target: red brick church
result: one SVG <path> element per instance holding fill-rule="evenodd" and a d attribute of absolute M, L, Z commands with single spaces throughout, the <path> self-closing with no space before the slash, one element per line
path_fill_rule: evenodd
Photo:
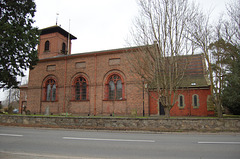
<path fill-rule="evenodd" d="M 31 114 L 44 114 L 47 110 L 52 114 L 70 113 L 76 115 L 120 115 L 124 116 L 137 115 L 143 115 L 143 105 L 145 116 L 159 115 L 164 114 L 163 110 L 158 102 L 150 96 L 148 92 L 139 87 L 139 83 L 141 83 L 141 78 L 131 72 L 131 67 L 127 59 L 127 53 L 134 48 L 126 48 L 74 54 L 71 54 L 71 41 L 77 38 L 58 26 L 52 26 L 41 30 L 40 41 L 38 48 L 38 55 L 39 59 L 38 63 L 33 70 L 30 70 L 28 84 L 20 87 L 20 112 L 24 110 L 30 110 Z M 192 72 L 189 76 L 189 80 L 185 82 L 185 91 L 178 95 L 178 100 L 170 111 L 170 116 L 209 116 L 214 114 L 213 107 L 208 101 L 211 94 L 210 87 L 206 74 L 204 59 L 202 54 L 192 55 L 192 60 L 190 63 Z"/>

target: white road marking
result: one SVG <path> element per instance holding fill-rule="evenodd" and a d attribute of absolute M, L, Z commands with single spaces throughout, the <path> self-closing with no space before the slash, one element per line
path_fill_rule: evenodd
<path fill-rule="evenodd" d="M 17 137 L 22 137 L 24 135 L 12 134 L 0 134 L 0 136 L 4 136 Z"/>
<path fill-rule="evenodd" d="M 63 139 L 74 140 L 80 140 L 95 141 L 110 141 L 125 142 L 144 142 L 153 143 L 156 141 L 154 140 L 133 140 L 119 139 L 107 139 L 93 138 L 82 138 L 68 137 L 63 137 Z"/>
<path fill-rule="evenodd" d="M 240 144 L 240 142 L 198 142 L 198 144 Z"/>

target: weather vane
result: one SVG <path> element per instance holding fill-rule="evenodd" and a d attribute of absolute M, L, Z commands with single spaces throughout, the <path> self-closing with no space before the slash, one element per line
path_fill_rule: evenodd
<path fill-rule="evenodd" d="M 58 17 L 59 13 L 56 13 L 56 26 L 58 22 Z"/>

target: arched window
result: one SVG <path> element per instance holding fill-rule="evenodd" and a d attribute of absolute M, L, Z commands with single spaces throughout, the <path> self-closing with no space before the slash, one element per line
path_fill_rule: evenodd
<path fill-rule="evenodd" d="M 113 81 L 110 81 L 109 84 L 109 98 L 110 100 L 114 100 L 115 98 L 115 85 Z"/>
<path fill-rule="evenodd" d="M 50 44 L 48 40 L 45 42 L 44 52 L 45 51 L 49 51 Z"/>
<path fill-rule="evenodd" d="M 196 108 L 200 106 L 199 101 L 199 96 L 196 94 L 195 93 L 192 97 L 192 106 Z"/>
<path fill-rule="evenodd" d="M 108 100 L 122 100 L 123 98 L 123 86 L 122 81 L 119 75 L 113 74 L 115 75 L 112 75 L 109 77 L 107 85 L 108 89 Z"/>
<path fill-rule="evenodd" d="M 62 46 L 62 50 L 60 51 L 64 54 L 68 53 L 66 51 L 66 45 L 63 41 Z"/>
<path fill-rule="evenodd" d="M 181 94 L 178 96 L 178 105 L 180 108 L 184 108 L 185 106 L 184 96 Z"/>
<path fill-rule="evenodd" d="M 45 92 L 46 96 L 45 97 L 46 101 L 56 101 L 56 93 L 57 89 L 56 85 L 56 81 L 52 79 L 50 79 L 46 81 L 45 86 L 45 90 L 46 94 Z"/>
<path fill-rule="evenodd" d="M 73 85 L 73 89 L 74 93 L 73 100 L 87 100 L 88 98 L 88 87 L 86 79 L 83 77 L 82 76 L 75 78 L 75 80 Z"/>

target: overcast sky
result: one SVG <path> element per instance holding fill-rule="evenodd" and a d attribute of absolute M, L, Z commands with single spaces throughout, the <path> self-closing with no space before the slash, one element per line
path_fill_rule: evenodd
<path fill-rule="evenodd" d="M 138 8 L 136 0 L 35 0 L 36 6 L 37 11 L 35 15 L 35 25 L 40 29 L 55 25 L 58 18 L 57 22 L 61 27 L 67 31 L 70 29 L 70 33 L 77 37 L 77 39 L 72 41 L 72 54 L 85 52 L 96 51 L 120 48 L 127 46 L 125 40 L 126 40 L 134 18 L 138 12 Z M 204 11 L 212 11 L 211 16 L 212 14 L 213 19 L 217 19 L 220 13 L 225 11 L 225 4 L 231 0 L 193 0 L 201 5 Z M 6 90 L 3 94 L 0 90 L 0 102 L 6 98 Z M 69 20 L 70 22 L 70 28 L 69 26 Z"/>
<path fill-rule="evenodd" d="M 58 25 L 61 25 L 62 28 L 68 31 L 69 29 L 69 18 L 70 20 L 70 32 L 78 38 L 72 41 L 72 53 L 77 53 L 110 49 L 125 47 L 126 43 L 127 36 L 132 25 L 132 21 L 138 12 L 138 8 L 136 0 L 35 0 L 37 6 L 37 10 L 35 18 L 36 22 L 35 25 L 41 29 L 47 27 L 52 26 L 56 24 L 56 19 L 58 16 Z M 201 4 L 199 5 L 207 11 L 213 10 L 212 15 L 216 17 L 221 11 L 225 10 L 225 4 L 228 0 L 196 0 L 194 1 Z M 59 14 L 57 17 L 57 13 Z"/>

